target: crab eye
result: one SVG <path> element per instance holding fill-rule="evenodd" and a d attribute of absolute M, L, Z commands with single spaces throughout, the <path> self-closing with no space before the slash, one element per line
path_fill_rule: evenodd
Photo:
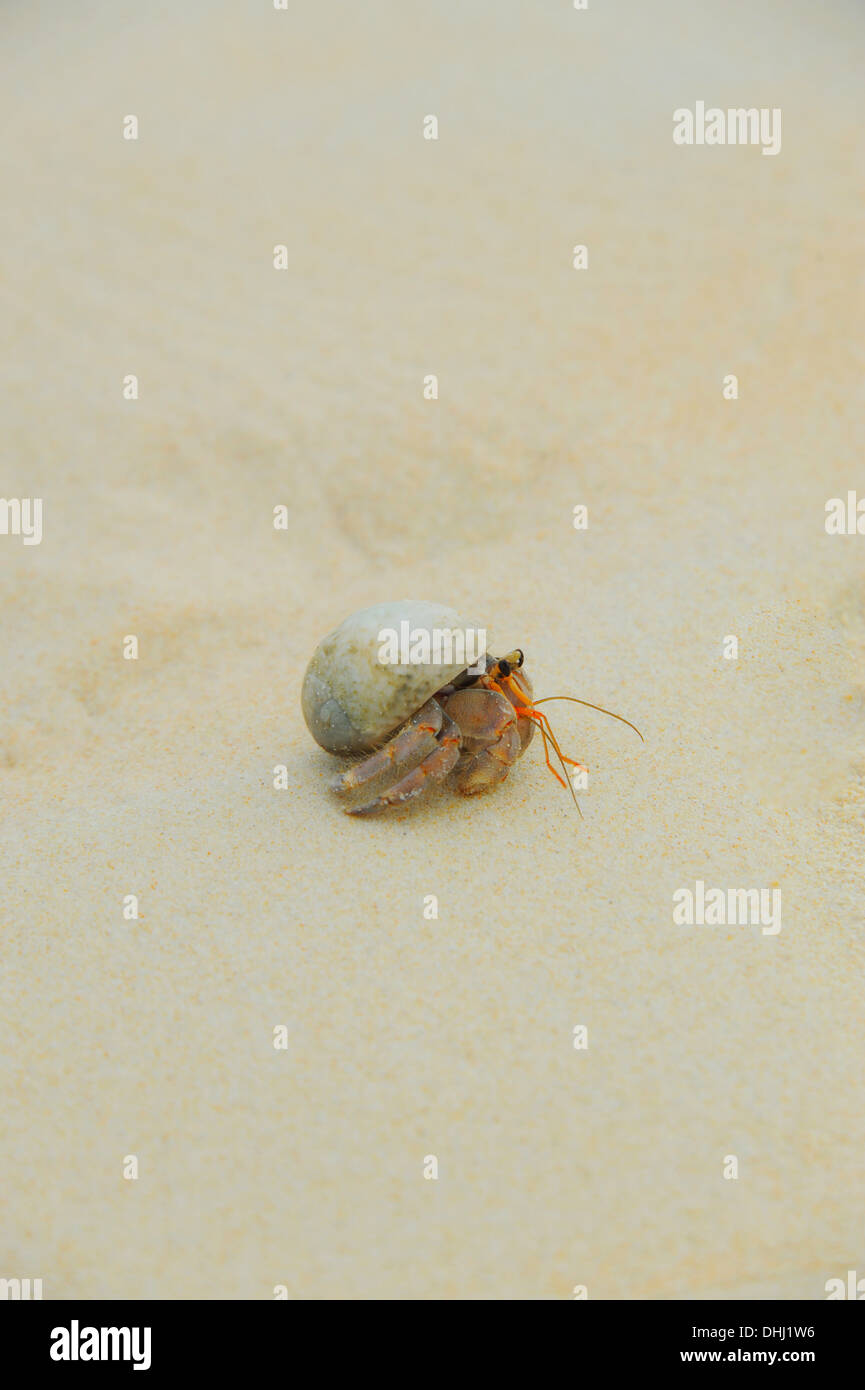
<path fill-rule="evenodd" d="M 517 659 L 515 664 L 519 668 L 523 665 L 524 661 L 524 655 L 521 649 L 516 649 L 516 657 Z"/>
<path fill-rule="evenodd" d="M 503 658 L 499 663 L 499 674 L 503 677 L 508 677 L 511 673 L 511 666 L 509 661 Z"/>

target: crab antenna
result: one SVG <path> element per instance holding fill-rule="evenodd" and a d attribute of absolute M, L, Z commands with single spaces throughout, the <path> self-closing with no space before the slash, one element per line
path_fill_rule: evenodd
<path fill-rule="evenodd" d="M 544 727 L 544 720 L 539 720 L 537 726 L 541 734 L 544 745 L 545 753 L 548 736 L 559 760 L 565 782 L 572 796 L 575 805 L 582 819 L 583 814 L 575 793 L 568 770 L 566 766 L 559 746 L 548 720 L 546 720 L 547 728 Z"/>
<path fill-rule="evenodd" d="M 532 701 L 534 705 L 556 700 L 566 700 L 583 705 L 605 714 L 628 726 L 640 737 L 641 741 L 645 742 L 644 737 L 638 728 L 625 718 L 603 707 L 578 698 L 562 695 L 563 696 L 548 697 Z"/>
<path fill-rule="evenodd" d="M 583 814 L 575 793 L 568 770 L 565 764 L 565 760 L 547 715 L 536 713 L 532 716 L 536 702 L 530 699 L 511 675 L 504 678 L 510 691 L 515 688 L 520 702 L 519 708 L 523 709 L 532 720 L 536 722 L 541 734 L 548 766 L 550 766 L 547 745 L 548 736 L 559 760 L 566 783 L 579 814 L 583 819 Z"/>

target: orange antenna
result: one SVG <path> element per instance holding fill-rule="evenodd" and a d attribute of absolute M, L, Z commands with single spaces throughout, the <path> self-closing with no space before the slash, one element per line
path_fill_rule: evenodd
<path fill-rule="evenodd" d="M 540 731 L 543 743 L 546 765 L 553 774 L 569 791 L 581 817 L 582 812 L 565 764 L 569 763 L 575 767 L 583 767 L 579 763 L 563 754 L 547 715 L 536 710 L 535 705 L 521 689 L 511 675 L 503 678 L 501 683 L 506 684 L 508 688 L 517 698 L 517 714 L 532 719 Z M 564 777 L 559 776 L 550 761 L 547 740 L 548 738 L 558 758 Z"/>
<path fill-rule="evenodd" d="M 644 737 L 637 727 L 624 717 L 596 704 L 571 696 L 562 695 L 553 697 L 545 697 L 540 700 L 533 701 L 534 705 L 556 700 L 565 700 L 576 703 L 603 713 L 630 727 L 640 738 L 645 743 Z"/>
<path fill-rule="evenodd" d="M 561 750 L 546 716 L 536 715 L 537 725 L 542 737 L 547 765 L 560 782 L 569 789 L 578 812 L 582 819 L 582 812 L 566 767 L 564 763 L 575 761 L 565 757 Z M 560 777 L 550 763 L 547 747 L 547 736 L 552 744 L 560 763 L 564 777 Z"/>

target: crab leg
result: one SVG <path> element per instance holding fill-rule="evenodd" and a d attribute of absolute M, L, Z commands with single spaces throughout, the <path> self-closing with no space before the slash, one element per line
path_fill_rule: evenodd
<path fill-rule="evenodd" d="M 399 768 L 413 758 L 427 755 L 436 748 L 438 734 L 442 726 L 443 709 L 432 698 L 418 710 L 403 730 L 382 747 L 331 780 L 331 788 L 340 793 L 345 793 L 363 786 L 390 769 Z"/>
<path fill-rule="evenodd" d="M 548 769 L 560 783 L 563 787 L 567 787 L 565 781 L 551 763 L 549 755 L 549 749 L 547 737 L 543 722 L 538 719 L 538 726 L 542 739 L 546 764 Z M 534 718 L 533 714 L 528 711 L 521 710 L 517 714 L 530 718 Z"/>
<path fill-rule="evenodd" d="M 547 717 L 545 713 L 538 710 L 521 690 L 516 682 L 511 678 L 505 678 L 508 690 L 517 701 L 517 714 L 544 722 L 538 724 L 544 736 L 544 724 L 558 756 L 565 762 L 583 771 L 589 771 L 584 765 L 562 753 L 557 744 Z M 544 744 L 546 749 L 546 738 Z"/>
<path fill-rule="evenodd" d="M 460 730 L 448 714 L 442 710 L 442 724 L 435 748 L 411 771 L 368 803 L 346 808 L 349 814 L 363 815 L 406 802 L 426 790 L 429 780 L 435 782 L 442 781 L 457 763 L 460 751 Z"/>

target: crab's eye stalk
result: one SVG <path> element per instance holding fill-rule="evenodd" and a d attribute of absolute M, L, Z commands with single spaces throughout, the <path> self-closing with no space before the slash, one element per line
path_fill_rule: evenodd
<path fill-rule="evenodd" d="M 502 676 L 510 676 L 513 671 L 520 668 L 523 664 L 523 652 L 519 649 L 515 649 L 499 660 L 497 664 L 497 668 Z"/>

